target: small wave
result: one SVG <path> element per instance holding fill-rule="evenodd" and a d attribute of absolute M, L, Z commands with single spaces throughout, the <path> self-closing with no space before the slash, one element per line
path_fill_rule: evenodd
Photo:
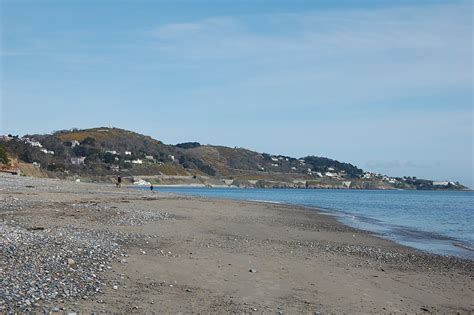
<path fill-rule="evenodd" d="M 454 242 L 453 243 L 454 246 L 462 248 L 470 251 L 474 251 L 474 247 L 470 246 L 469 246 L 465 244 Z"/>
<path fill-rule="evenodd" d="M 273 201 L 265 200 L 253 199 L 249 199 L 249 201 L 258 202 L 265 203 L 278 204 L 282 204 L 282 202 Z"/>

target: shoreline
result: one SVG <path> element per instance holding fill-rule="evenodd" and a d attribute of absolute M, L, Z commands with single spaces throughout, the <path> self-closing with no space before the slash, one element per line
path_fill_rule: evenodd
<path fill-rule="evenodd" d="M 368 222 L 375 220 L 360 214 L 355 214 L 346 210 L 339 210 L 317 206 L 309 206 L 288 203 L 281 201 L 242 199 L 229 197 L 213 196 L 202 196 L 177 192 L 163 192 L 183 196 L 205 198 L 220 200 L 226 200 L 256 202 L 285 205 L 291 207 L 299 207 L 322 214 L 334 217 L 339 223 L 359 230 L 367 232 L 376 237 L 392 241 L 399 245 L 404 246 L 430 254 L 445 256 L 452 256 L 463 259 L 474 260 L 474 249 L 471 244 L 467 242 L 455 237 L 404 226 L 399 226 L 383 224 L 378 227 L 387 227 L 389 230 L 396 229 L 398 233 L 391 232 L 391 234 L 384 235 L 383 233 L 361 227 L 364 223 L 352 224 L 347 220 L 346 216 L 357 217 L 363 221 L 368 220 Z M 425 236 L 427 240 L 432 240 L 433 243 L 438 243 L 437 248 L 445 246 L 444 250 L 429 249 L 430 245 L 423 247 L 423 242 L 416 241 L 411 239 L 403 239 L 410 235 Z M 190 188 L 188 189 L 199 188 L 210 189 L 209 187 L 195 186 L 183 186 L 178 185 L 174 186 L 155 186 L 157 193 L 160 187 L 167 188 Z M 126 188 L 147 190 L 146 187 L 134 186 L 126 186 Z M 238 187 L 215 187 L 213 188 L 238 189 L 249 189 Z M 406 245 L 411 243 L 414 245 Z M 420 240 L 420 237 L 415 238 Z"/>
<path fill-rule="evenodd" d="M 0 292 L 0 310 L 59 310 L 88 312 L 105 310 L 109 312 L 282 312 L 286 313 L 335 312 L 368 313 L 393 312 L 455 312 L 467 313 L 474 310 L 471 280 L 474 275 L 474 261 L 422 252 L 345 225 L 332 216 L 307 207 L 251 201 L 235 201 L 202 197 L 174 196 L 156 191 L 152 193 L 135 189 L 116 189 L 111 186 L 19 177 L 0 176 L 0 226 L 2 253 L 0 264 L 3 288 Z M 31 263 L 40 270 L 55 272 L 45 287 L 45 276 L 32 274 Z M 14 287 L 20 283 L 32 289 L 16 300 Z M 93 244 L 100 245 L 100 250 L 91 251 Z M 39 290 L 45 295 L 36 300 Z"/>
<path fill-rule="evenodd" d="M 294 190 L 332 190 L 365 191 L 427 191 L 446 192 L 450 192 L 454 191 L 458 192 L 470 192 L 474 191 L 474 189 L 466 188 L 468 189 L 418 189 L 396 188 L 353 188 L 331 187 L 310 187 L 306 188 L 294 187 L 264 187 L 242 186 L 237 186 L 205 184 L 191 183 L 193 184 L 152 184 L 156 188 L 198 188 L 221 189 L 258 189 L 273 190 L 271 189 L 279 190 L 283 189 Z M 138 188 L 143 187 L 150 187 L 146 184 L 139 185 L 133 184 L 128 185 L 124 185 L 124 187 L 134 187 Z M 105 181 L 104 181 L 104 183 L 110 183 Z"/>

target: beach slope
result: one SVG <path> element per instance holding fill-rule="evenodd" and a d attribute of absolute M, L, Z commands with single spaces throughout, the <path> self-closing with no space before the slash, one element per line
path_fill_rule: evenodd
<path fill-rule="evenodd" d="M 432 255 L 401 246 L 338 223 L 335 219 L 312 210 L 284 205 L 185 197 L 111 186 L 0 175 L 0 312 L 33 310 L 137 313 L 150 312 L 188 312 L 308 313 L 455 312 L 468 313 L 474 310 L 473 261 Z"/>

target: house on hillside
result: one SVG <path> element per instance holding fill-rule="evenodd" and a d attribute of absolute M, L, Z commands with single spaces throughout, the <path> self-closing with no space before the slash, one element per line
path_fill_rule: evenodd
<path fill-rule="evenodd" d="M 118 172 L 120 169 L 121 168 L 117 165 L 111 165 L 110 164 L 109 169 L 115 172 Z"/>
<path fill-rule="evenodd" d="M 26 137 L 25 142 L 28 144 L 33 147 L 37 147 L 41 148 L 42 146 L 42 144 L 38 141 L 30 140 L 28 137 L 27 139 Z"/>
<path fill-rule="evenodd" d="M 132 164 L 143 164 L 143 160 L 139 159 L 135 159 L 137 160 L 132 160 Z"/>
<path fill-rule="evenodd" d="M 72 140 L 71 143 L 71 147 L 73 148 L 80 145 L 80 142 L 76 140 Z"/>
<path fill-rule="evenodd" d="M 145 158 L 146 160 L 150 160 L 153 161 L 154 159 L 155 158 L 151 155 L 146 155 Z"/>
<path fill-rule="evenodd" d="M 40 150 L 40 151 L 46 154 L 54 155 L 55 153 L 54 151 L 45 149 L 45 148 L 41 149 Z"/>
<path fill-rule="evenodd" d="M 113 150 L 109 150 L 105 152 L 108 153 L 112 154 L 117 155 L 117 151 Z"/>
<path fill-rule="evenodd" d="M 132 154 L 132 152 L 130 151 L 126 151 L 123 153 L 127 156 L 131 156 Z"/>
<path fill-rule="evenodd" d="M 83 165 L 85 164 L 85 161 L 86 157 L 72 157 L 71 159 L 70 157 L 70 161 L 72 165 L 78 165 L 76 166 Z"/>

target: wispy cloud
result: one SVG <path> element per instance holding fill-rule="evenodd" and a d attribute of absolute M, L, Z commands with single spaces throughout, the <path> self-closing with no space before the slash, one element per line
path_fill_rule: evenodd
<path fill-rule="evenodd" d="M 446 5 L 346 11 L 326 11 L 292 14 L 273 14 L 233 17 L 221 17 L 190 22 L 162 25 L 152 31 L 155 43 L 153 48 L 158 57 L 174 61 L 184 66 L 191 65 L 203 74 L 211 77 L 221 69 L 233 76 L 216 81 L 216 85 L 195 91 L 197 97 L 209 95 L 224 96 L 231 102 L 238 99 L 241 105 L 255 106 L 253 100 L 259 101 L 259 106 L 277 106 L 280 102 L 285 105 L 297 95 L 303 96 L 297 103 L 313 106 L 343 105 L 380 102 L 384 100 L 415 94 L 432 89 L 437 92 L 453 88 L 469 89 L 472 83 L 472 47 L 469 41 L 472 37 L 471 4 Z"/>
<path fill-rule="evenodd" d="M 403 161 L 395 160 L 390 161 L 368 161 L 365 166 L 370 169 L 381 169 L 379 168 L 388 169 L 421 169 L 438 167 L 442 164 L 439 162 L 435 162 L 427 163 L 411 161 L 407 160 Z"/>

